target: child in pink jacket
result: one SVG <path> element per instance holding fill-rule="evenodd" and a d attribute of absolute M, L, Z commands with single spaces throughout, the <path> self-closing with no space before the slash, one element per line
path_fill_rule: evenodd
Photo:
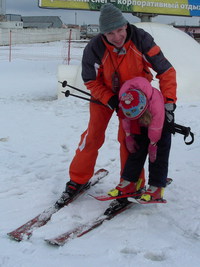
<path fill-rule="evenodd" d="M 121 88 L 119 94 L 119 108 L 118 115 L 121 119 L 122 125 L 126 135 L 126 139 L 125 140 L 127 148 L 130 153 L 121 176 L 121 181 L 119 185 L 108 193 L 113 196 L 137 192 L 140 187 L 140 181 L 139 176 L 144 165 L 147 155 L 149 155 L 149 187 L 145 193 L 141 197 L 141 199 L 147 201 L 163 199 L 164 188 L 166 184 L 168 169 L 168 162 L 171 143 L 171 134 L 164 129 L 165 112 L 163 96 L 160 91 L 153 87 L 151 85 L 148 80 L 142 77 L 136 77 L 136 78 L 126 81 Z"/>

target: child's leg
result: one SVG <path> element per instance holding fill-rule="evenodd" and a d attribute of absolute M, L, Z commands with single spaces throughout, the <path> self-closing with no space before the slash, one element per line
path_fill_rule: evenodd
<path fill-rule="evenodd" d="M 157 149 L 157 157 L 155 162 L 152 162 L 154 163 L 149 162 L 149 184 L 158 187 L 165 187 L 166 185 L 166 181 L 168 173 L 168 164 L 169 156 L 171 145 L 171 133 L 168 132 L 163 130 L 161 138 L 157 144 L 158 148 Z"/>
<path fill-rule="evenodd" d="M 124 169 L 122 173 L 121 177 L 125 180 L 133 182 L 137 182 L 143 169 L 146 158 L 148 152 L 148 148 L 149 140 L 147 134 L 147 130 L 148 129 L 144 128 L 141 133 L 140 135 L 135 135 L 135 140 L 137 143 L 139 147 L 139 148 L 135 153 L 129 154 L 127 161 L 126 161 Z"/>

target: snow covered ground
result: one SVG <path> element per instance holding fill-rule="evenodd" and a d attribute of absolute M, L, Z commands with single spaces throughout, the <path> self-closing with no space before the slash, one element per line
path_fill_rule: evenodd
<path fill-rule="evenodd" d="M 103 212 L 109 203 L 96 201 L 86 194 L 54 215 L 48 224 L 35 231 L 31 239 L 19 243 L 9 239 L 6 234 L 30 219 L 55 202 L 63 190 L 68 177 L 68 167 L 78 143 L 80 135 L 87 125 L 88 117 L 88 103 L 71 97 L 57 100 L 57 83 L 56 74 L 58 65 L 63 63 L 63 42 L 13 46 L 12 61 L 8 62 L 8 47 L 0 47 L 0 170 L 0 212 L 1 216 L 0 225 L 0 266 L 5 267 L 79 267 L 122 266 L 157 267 L 200 266 L 200 202 L 199 198 L 200 180 L 200 164 L 199 160 L 200 150 L 200 90 L 199 75 L 193 75 L 199 73 L 198 62 L 200 62 L 200 46 L 187 36 L 182 39 L 173 37 L 175 51 L 172 54 L 172 48 L 166 44 L 166 34 L 165 36 L 164 49 L 177 69 L 180 83 L 183 87 L 192 76 L 193 86 L 182 96 L 178 83 L 180 99 L 177 104 L 176 117 L 176 122 L 191 127 L 195 135 L 195 142 L 189 146 L 185 146 L 182 135 L 176 134 L 173 138 L 173 143 L 171 152 L 169 174 L 175 181 L 164 191 L 168 204 L 137 205 L 91 232 L 84 236 L 71 241 L 63 247 L 58 248 L 47 245 L 43 240 L 47 238 L 66 231 L 75 226 L 86 222 Z M 102 182 L 91 189 L 90 194 L 101 194 L 106 192 L 117 184 L 119 179 L 119 147 L 116 140 L 118 123 L 115 114 L 108 127 L 104 146 L 100 150 L 96 168 L 107 168 L 110 173 Z M 71 64 L 80 64 L 84 43 L 73 43 Z M 189 48 L 190 53 L 189 57 L 198 59 L 190 65 L 187 52 Z M 157 27 L 157 41 L 161 44 L 163 39 L 159 39 Z M 181 73 L 184 61 L 186 72 Z M 181 46 L 177 49 L 177 42 L 182 42 Z M 197 93 L 194 99 L 194 89 Z"/>

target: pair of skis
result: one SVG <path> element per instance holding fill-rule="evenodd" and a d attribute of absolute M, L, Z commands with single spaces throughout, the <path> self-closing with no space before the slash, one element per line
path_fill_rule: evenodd
<path fill-rule="evenodd" d="M 62 246 L 71 240 L 82 236 L 86 234 L 96 228 L 102 224 L 106 221 L 110 220 L 119 214 L 123 212 L 136 204 L 128 201 L 124 204 L 120 204 L 118 210 L 114 210 L 109 212 L 109 208 L 101 215 L 87 223 L 81 225 L 75 228 L 64 233 L 53 238 L 47 239 L 45 239 L 46 242 L 52 245 Z M 108 214 L 105 213 L 108 212 Z"/>
<path fill-rule="evenodd" d="M 133 194 L 121 197 L 116 197 L 120 199 L 118 200 L 107 195 L 105 196 L 91 196 L 100 201 L 105 201 L 115 199 L 114 201 L 111 202 L 109 207 L 104 213 L 93 220 L 85 224 L 83 224 L 58 236 L 49 239 L 45 239 L 46 242 L 52 245 L 62 246 L 70 240 L 84 235 L 96 228 L 102 224 L 106 221 L 110 220 L 116 216 L 140 202 L 137 199 L 135 203 L 134 201 L 135 198 L 139 197 L 142 193 L 142 191 L 138 194 Z M 34 230 L 40 227 L 45 225 L 51 218 L 54 213 L 61 209 L 55 206 L 53 206 L 43 212 L 37 216 L 21 226 L 8 234 L 9 237 L 15 240 L 20 241 L 25 240 L 30 238 Z M 108 171 L 104 169 L 99 169 L 94 175 L 90 182 L 88 183 L 86 187 L 81 190 L 77 196 L 69 201 L 65 206 L 72 202 L 75 198 L 79 196 L 88 190 L 92 186 L 96 184 L 103 178 L 108 175 Z M 167 184 L 170 184 L 172 181 L 172 179 L 168 178 Z M 157 203 L 166 203 L 166 200 L 161 202 L 154 202 Z M 128 197 L 128 199 L 124 197 Z"/>
<path fill-rule="evenodd" d="M 53 214 L 54 214 L 62 208 L 56 205 L 52 205 L 54 206 L 48 208 L 38 215 L 24 224 L 18 228 L 8 233 L 8 236 L 13 239 L 17 241 L 21 241 L 30 238 L 34 230 L 47 224 L 48 222 L 51 218 Z M 84 193 L 91 187 L 98 183 L 101 179 L 108 175 L 108 171 L 104 169 L 99 169 L 94 175 L 90 182 L 73 198 L 68 201 L 65 205 L 65 206 L 69 204 L 79 196 Z"/>

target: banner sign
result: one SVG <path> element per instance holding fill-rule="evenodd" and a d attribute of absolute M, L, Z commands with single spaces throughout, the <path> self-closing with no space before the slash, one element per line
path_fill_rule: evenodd
<path fill-rule="evenodd" d="M 200 0 L 154 0 L 156 1 L 142 0 L 139 1 L 135 0 L 39 0 L 39 7 L 44 8 L 68 9 L 81 10 L 99 11 L 102 5 L 109 2 L 112 3 L 119 8 L 122 12 L 131 13 L 135 12 L 144 13 L 160 14 L 167 15 L 193 16 L 200 16 Z"/>

